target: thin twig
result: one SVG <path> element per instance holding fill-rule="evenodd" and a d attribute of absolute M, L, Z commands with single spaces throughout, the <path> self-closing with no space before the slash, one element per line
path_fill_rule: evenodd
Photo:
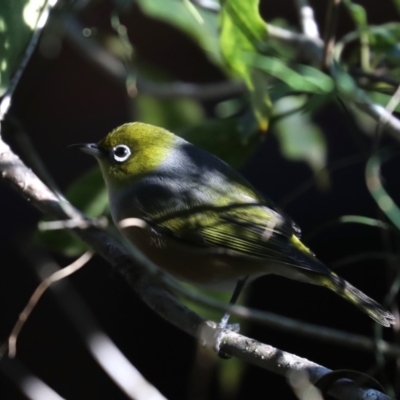
<path fill-rule="evenodd" d="M 385 108 L 385 114 L 382 114 L 379 119 L 378 122 L 376 129 L 376 138 L 379 139 L 381 135 L 383 130 L 388 122 L 388 120 L 392 115 L 394 111 L 400 102 L 400 84 L 397 88 L 397 89 L 393 95 L 391 97 L 388 103 Z"/>
<path fill-rule="evenodd" d="M 220 6 L 218 2 L 214 0 L 191 0 L 192 3 L 206 10 L 214 12 L 219 12 L 220 10 Z"/>
<path fill-rule="evenodd" d="M 170 83 L 154 82 L 142 76 L 136 72 L 136 84 L 138 92 L 154 96 L 160 98 L 192 98 L 202 101 L 207 101 L 232 97 L 242 95 L 247 92 L 245 84 L 240 81 L 226 81 L 209 84 L 198 84 L 182 82 L 174 82 Z M 125 84 L 128 76 L 128 70 L 122 61 L 117 58 L 107 51 L 93 39 L 82 35 L 83 26 L 73 17 L 60 19 L 59 21 L 65 29 L 66 37 L 80 53 L 84 57 L 121 84 Z"/>
<path fill-rule="evenodd" d="M 89 352 L 104 371 L 126 395 L 130 400 L 165 400 L 165 397 L 152 385 L 148 382 L 124 355 L 113 342 L 110 338 L 101 328 L 86 303 L 67 280 L 63 280 L 59 285 L 50 287 L 57 301 L 77 331 Z M 49 266 L 59 269 L 59 265 L 47 255 L 31 249 L 30 246 L 25 246 L 20 250 L 26 258 L 28 263 L 33 265 L 37 272 L 41 270 L 43 265 Z"/>
<path fill-rule="evenodd" d="M 378 122 L 383 118 L 385 122 L 385 130 L 398 140 L 400 140 L 400 120 L 395 117 L 390 113 L 384 107 L 380 105 L 365 101 L 363 102 L 356 102 L 355 105 Z"/>
<path fill-rule="evenodd" d="M 325 46 L 324 44 L 323 61 L 322 67 L 325 69 L 328 69 L 331 62 L 331 57 L 332 51 L 334 47 L 336 31 L 338 16 L 339 8 L 342 0 L 329 0 L 329 4 L 325 23 L 324 40 Z"/>
<path fill-rule="evenodd" d="M 315 19 L 314 11 L 307 0 L 295 0 L 295 4 L 296 4 L 302 28 L 302 32 L 307 36 L 311 38 L 319 38 L 320 36 L 318 26 Z"/>
<path fill-rule="evenodd" d="M 18 337 L 22 329 L 30 315 L 42 296 L 49 287 L 56 282 L 69 276 L 77 271 L 85 265 L 86 265 L 93 255 L 93 252 L 88 251 L 81 256 L 71 264 L 64 268 L 55 272 L 45 279 L 39 284 L 21 313 L 16 323 L 13 328 L 8 340 L 8 355 L 10 358 L 14 358 L 16 354 L 16 345 Z"/>
<path fill-rule="evenodd" d="M 218 12 L 221 10 L 221 6 L 219 5 L 218 1 L 214 0 L 189 0 L 194 4 L 195 4 L 201 8 L 202 8 L 205 10 L 213 12 Z"/>
<path fill-rule="evenodd" d="M 372 82 L 381 82 L 386 83 L 393 86 L 399 86 L 400 84 L 400 79 L 399 79 L 389 76 L 377 73 L 376 71 L 374 72 L 365 71 L 359 68 L 353 67 L 349 69 L 350 74 L 355 77 L 359 78 L 363 78 L 367 79 Z"/>
<path fill-rule="evenodd" d="M 12 97 L 24 71 L 36 47 L 40 37 L 42 30 L 46 23 L 51 11 L 54 7 L 57 4 L 58 0 L 48 0 L 43 6 L 37 21 L 35 29 L 33 30 L 31 38 L 17 69 L 14 73 L 12 78 L 10 81 L 6 92 L 0 101 L 0 122 L 3 121 L 4 117 L 7 113 L 11 105 Z"/>

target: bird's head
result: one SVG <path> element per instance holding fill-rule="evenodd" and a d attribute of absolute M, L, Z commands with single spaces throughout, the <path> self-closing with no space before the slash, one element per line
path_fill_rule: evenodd
<path fill-rule="evenodd" d="M 97 144 L 80 144 L 72 146 L 86 153 L 94 156 L 99 162 L 105 181 L 109 187 L 119 187 L 137 180 L 155 171 L 170 153 L 176 144 L 178 137 L 172 133 L 162 128 L 143 123 L 136 122 L 125 124 L 115 129 Z"/>

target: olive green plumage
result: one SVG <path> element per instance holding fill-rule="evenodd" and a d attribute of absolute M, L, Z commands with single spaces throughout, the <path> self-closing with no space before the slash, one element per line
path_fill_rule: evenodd
<path fill-rule="evenodd" d="M 390 326 L 395 318 L 374 301 L 329 270 L 299 239 L 299 228 L 267 199 L 262 196 L 242 177 L 221 160 L 163 129 L 142 123 L 129 123 L 121 126 L 113 131 L 97 144 L 81 146 L 82 150 L 95 156 L 99 162 L 109 192 L 110 206 L 113 219 L 125 235 L 151 259 L 162 268 L 183 280 L 203 286 L 221 289 L 232 287 L 240 279 L 248 275 L 252 278 L 271 273 L 301 281 L 327 287 L 356 306 L 383 326 Z"/>

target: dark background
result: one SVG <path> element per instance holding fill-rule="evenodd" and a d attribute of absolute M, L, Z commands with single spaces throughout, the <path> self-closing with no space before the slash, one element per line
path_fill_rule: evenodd
<path fill-rule="evenodd" d="M 129 102 L 123 85 L 114 81 L 87 61 L 68 41 L 63 41 L 60 55 L 50 60 L 37 51 L 24 74 L 14 98 L 11 114 L 25 129 L 46 166 L 59 186 L 63 189 L 93 164 L 93 160 L 70 152 L 65 148 L 72 143 L 97 141 L 113 128 L 132 119 Z M 105 331 L 145 377 L 169 399 L 191 399 L 196 397 L 188 384 L 196 351 L 195 341 L 148 309 L 122 279 L 99 257 L 95 257 L 85 268 L 69 279 L 96 317 Z M 126 398 L 90 357 L 76 331 L 57 303 L 54 294 L 47 293 L 36 308 L 23 330 L 18 343 L 18 358 L 66 399 L 110 398 L 115 399 Z M 366 189 L 364 176 L 365 162 L 361 161 L 331 173 L 331 188 L 323 193 L 314 186 L 287 206 L 286 210 L 302 228 L 307 243 L 328 266 L 346 256 L 373 251 L 394 251 L 397 243 L 392 237 L 387 238 L 377 229 L 354 225 L 344 225 L 328 228 L 307 242 L 307 234 L 331 219 L 347 214 L 381 217 L 374 202 Z M 0 316 L 0 339 L 4 340 L 38 282 L 26 244 L 41 214 L 3 184 L 0 188 Z M 259 278 L 250 289 L 248 306 L 275 312 L 301 320 L 371 336 L 374 332 L 371 320 L 329 291 L 276 277 Z M 190 40 L 171 27 L 147 18 L 135 6 L 128 17 L 130 37 L 139 54 L 182 81 L 203 83 L 222 80 L 222 75 L 203 55 Z M 311 176 L 311 172 L 305 164 L 288 161 L 281 156 L 278 144 L 272 133 L 268 134 L 242 172 L 255 186 L 278 203 L 283 202 L 297 187 Z M 372 355 L 258 326 L 252 326 L 246 334 L 261 341 L 314 361 L 332 369 L 355 369 L 370 373 L 376 361 Z M 366 153 L 372 144 L 337 105 L 332 104 L 320 111 L 316 117 L 327 137 L 330 164 L 349 156 Z M 385 261 L 369 259 L 341 268 L 340 274 L 373 298 L 383 301 L 389 274 Z M 237 398 L 244 399 L 253 394 L 278 395 L 282 398 L 295 398 L 284 378 L 252 366 L 247 365 Z M 268 20 L 280 16 L 296 26 L 297 18 L 293 1 L 286 0 L 277 2 L 262 2 L 262 13 Z M 359 1 L 367 7 L 370 24 L 391 21 L 397 15 L 391 1 Z M 398 161 L 394 160 L 384 169 L 385 182 L 394 200 L 399 200 L 398 179 Z M 85 16 L 93 23 L 107 26 L 110 4 L 100 3 Z M 8 379 L 0 375 L 0 399 L 20 399 L 25 398 Z M 323 27 L 326 2 L 311 1 L 315 8 L 318 21 Z M 376 377 L 384 383 L 393 379 L 394 365 L 389 363 L 386 372 L 378 372 Z M 340 17 L 339 31 L 343 33 L 353 26 L 344 11 Z M 210 388 L 208 399 L 220 398 L 215 380 Z M 385 338 L 392 340 L 392 331 L 386 330 Z M 205 106 L 212 111 L 212 103 Z"/>

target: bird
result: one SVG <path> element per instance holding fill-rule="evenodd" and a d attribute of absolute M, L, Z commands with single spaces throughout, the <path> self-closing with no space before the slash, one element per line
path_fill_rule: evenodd
<path fill-rule="evenodd" d="M 307 246 L 302 243 L 300 228 L 270 200 L 257 191 L 244 177 L 219 158 L 163 128 L 140 122 L 131 122 L 119 126 L 97 143 L 72 145 L 97 159 L 107 188 L 112 219 L 122 234 L 160 268 L 182 281 L 209 289 L 233 292 L 231 303 L 235 302 L 245 284 L 263 275 L 274 274 L 298 281 L 321 286 L 329 289 L 358 308 L 382 326 L 389 327 L 394 323 L 394 316 L 375 301 L 343 279 L 321 262 Z M 229 317 L 226 313 L 222 323 L 226 323 Z"/>

